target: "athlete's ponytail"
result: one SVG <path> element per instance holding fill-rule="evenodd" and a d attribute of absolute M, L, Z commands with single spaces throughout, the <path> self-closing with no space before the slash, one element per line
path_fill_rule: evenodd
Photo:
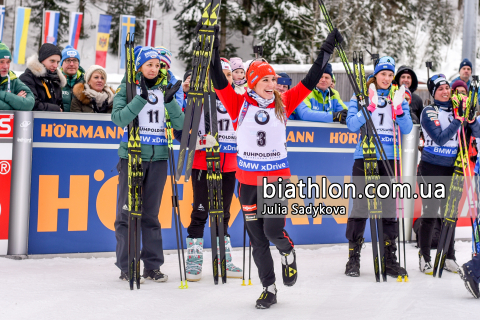
<path fill-rule="evenodd" d="M 278 119 L 285 124 L 286 120 L 285 106 L 284 106 L 282 98 L 281 93 L 276 90 L 274 90 L 275 102 L 275 114 L 277 118 Z"/>

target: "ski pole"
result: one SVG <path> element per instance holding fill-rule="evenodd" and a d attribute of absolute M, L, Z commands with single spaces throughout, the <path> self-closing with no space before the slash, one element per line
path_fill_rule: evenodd
<path fill-rule="evenodd" d="M 243 215 L 244 225 L 243 242 L 243 265 L 242 286 L 245 286 L 245 272 L 246 254 L 246 220 L 244 215 Z M 243 212 L 241 213 L 243 214 Z"/>
<path fill-rule="evenodd" d="M 251 263 L 252 257 L 251 252 L 252 250 L 251 241 L 249 241 L 249 280 L 248 285 L 252 285 L 251 280 Z"/>

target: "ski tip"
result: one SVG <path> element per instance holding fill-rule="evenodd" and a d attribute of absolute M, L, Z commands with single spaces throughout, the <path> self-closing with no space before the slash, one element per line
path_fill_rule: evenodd
<path fill-rule="evenodd" d="M 402 278 L 403 277 L 399 275 L 397 278 L 397 282 L 403 282 Z"/>

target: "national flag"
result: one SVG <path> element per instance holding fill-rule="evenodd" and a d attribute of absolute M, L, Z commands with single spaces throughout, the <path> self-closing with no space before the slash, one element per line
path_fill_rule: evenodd
<path fill-rule="evenodd" d="M 18 7 L 17 10 L 15 28 L 15 35 L 14 58 L 14 64 L 25 64 L 26 47 L 27 43 L 29 23 L 30 23 L 31 8 L 23 7 Z"/>
<path fill-rule="evenodd" d="M 119 28 L 120 30 L 119 53 L 120 51 L 120 69 L 124 69 L 125 67 L 125 47 L 126 35 L 129 33 L 134 33 L 135 31 L 135 19 L 137 19 L 133 16 L 121 15 L 120 20 L 120 24 L 121 28 Z"/>
<path fill-rule="evenodd" d="M 83 14 L 79 12 L 72 12 L 70 13 L 69 24 L 69 43 L 73 48 L 77 49 L 79 39 L 81 30 Z"/>
<path fill-rule="evenodd" d="M 108 15 L 100 14 L 99 22 L 97 32 L 96 56 L 95 64 L 101 66 L 105 68 L 106 66 L 106 61 L 110 34 L 111 26 L 112 16 Z"/>
<path fill-rule="evenodd" d="M 158 20 L 149 18 L 146 20 L 145 37 L 145 46 L 155 47 L 155 39 L 157 23 L 157 21 Z"/>
<path fill-rule="evenodd" d="M 60 12 L 56 11 L 45 10 L 44 12 L 43 31 L 42 44 L 45 43 L 50 43 L 56 45 L 57 45 L 58 33 L 59 22 L 60 16 Z"/>
<path fill-rule="evenodd" d="M 0 42 L 3 42 L 3 33 L 5 17 L 5 6 L 3 5 L 4 6 L 0 6 Z"/>

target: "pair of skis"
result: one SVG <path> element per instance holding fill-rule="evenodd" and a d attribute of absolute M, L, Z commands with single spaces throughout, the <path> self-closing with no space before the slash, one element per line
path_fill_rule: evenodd
<path fill-rule="evenodd" d="M 143 174 L 141 154 L 141 142 L 139 130 L 139 122 L 138 117 L 136 117 L 128 126 L 128 208 L 129 215 L 128 224 L 128 277 L 130 289 L 134 290 L 134 281 L 137 285 L 137 289 L 140 289 L 140 254 L 141 232 L 142 204 L 142 188 Z M 131 102 L 136 94 L 135 74 L 134 53 L 134 33 L 129 33 L 126 37 L 125 45 L 126 90 L 127 104 Z"/>
<path fill-rule="evenodd" d="M 439 279 L 442 275 L 446 258 L 450 245 L 453 240 L 453 233 L 456 226 L 456 222 L 458 214 L 458 206 L 463 193 L 464 185 L 466 176 L 470 176 L 469 163 L 468 150 L 469 144 L 465 143 L 470 140 L 470 135 L 467 128 L 467 133 L 466 135 L 463 122 L 461 128 L 457 133 L 459 141 L 458 153 L 454 165 L 454 172 L 452 176 L 447 202 L 442 224 L 442 228 L 437 248 L 433 270 L 434 278 L 438 273 Z M 479 85 L 478 76 L 474 76 L 469 89 L 469 95 L 466 103 L 467 105 L 464 114 L 466 120 L 472 120 L 475 116 L 476 107 L 478 96 L 478 89 Z M 469 180 L 467 177 L 467 197 L 469 198 L 470 189 L 469 184 Z M 469 207 L 471 218 L 473 220 L 471 211 Z M 468 199 L 469 205 L 470 208 L 470 199 Z M 475 228 L 472 233 L 475 235 Z M 459 107 L 463 107 L 461 104 Z M 478 215 L 477 220 L 478 223 Z"/>
<path fill-rule="evenodd" d="M 217 145 L 206 149 L 208 198 L 209 204 L 209 218 L 211 230 L 211 240 L 214 283 L 218 284 L 219 275 L 221 271 L 222 283 L 226 283 L 226 265 L 224 231 L 224 219 L 222 189 L 222 177 L 220 169 L 220 147 L 218 143 L 218 129 L 216 103 L 216 95 L 208 76 L 210 63 L 212 58 L 213 46 L 215 38 L 215 24 L 217 26 L 221 0 L 206 0 L 202 16 L 202 25 L 196 36 L 193 55 L 193 66 L 190 89 L 187 98 L 187 106 L 185 112 L 185 119 L 180 146 L 179 157 L 175 178 L 176 182 L 180 179 L 186 159 L 185 182 L 190 179 L 196 146 L 202 109 L 204 106 L 205 133 L 214 136 Z M 217 226 L 219 239 L 220 259 L 217 250 Z M 217 270 L 219 265 L 221 270 Z"/>

